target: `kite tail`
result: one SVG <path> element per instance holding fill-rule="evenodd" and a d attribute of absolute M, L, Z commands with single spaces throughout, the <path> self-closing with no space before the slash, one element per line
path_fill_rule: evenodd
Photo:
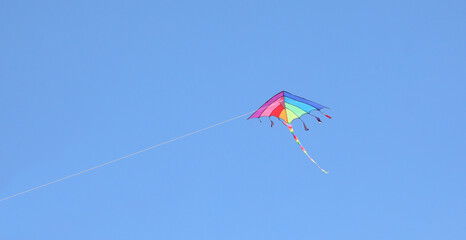
<path fill-rule="evenodd" d="M 301 144 L 297 137 L 294 133 L 294 131 L 291 124 L 289 124 L 285 122 L 283 122 L 288 128 L 293 136 L 295 140 L 300 147 L 301 149 L 314 164 L 323 172 L 327 174 L 328 174 L 328 172 L 321 168 L 309 155 L 305 149 Z"/>

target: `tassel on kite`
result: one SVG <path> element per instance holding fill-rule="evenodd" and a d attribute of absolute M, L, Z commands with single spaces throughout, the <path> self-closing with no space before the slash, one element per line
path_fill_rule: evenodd
<path fill-rule="evenodd" d="M 329 108 L 309 100 L 297 96 L 285 91 L 281 91 L 270 99 L 265 103 L 255 112 L 247 119 L 255 118 L 268 117 L 271 121 L 273 127 L 273 121 L 269 118 L 273 116 L 281 120 L 288 128 L 293 136 L 293 137 L 302 150 L 307 156 L 319 169 L 325 173 L 329 173 L 321 168 L 307 152 L 300 142 L 295 134 L 291 124 L 293 120 L 300 119 L 303 123 L 304 128 L 307 132 L 309 130 L 301 118 L 305 114 L 309 114 L 315 117 L 318 122 L 322 123 L 320 118 L 309 113 L 312 111 L 318 111 L 331 120 L 331 117 L 321 112 L 321 109 Z"/>
<path fill-rule="evenodd" d="M 309 130 L 305 123 L 302 119 L 300 119 L 303 124 L 303 126 L 305 130 L 305 131 L 309 131 Z"/>

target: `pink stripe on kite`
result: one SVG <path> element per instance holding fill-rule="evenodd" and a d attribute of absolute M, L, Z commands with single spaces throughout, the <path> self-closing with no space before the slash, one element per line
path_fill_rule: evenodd
<path fill-rule="evenodd" d="M 273 110 L 275 110 L 276 107 L 280 106 L 280 102 L 282 101 L 282 98 L 277 99 L 275 102 L 272 103 L 267 107 L 266 108 L 260 116 L 262 117 L 265 116 L 270 116 Z"/>
<path fill-rule="evenodd" d="M 267 107 L 273 103 L 278 99 L 282 97 L 283 97 L 283 92 L 281 92 L 277 94 L 270 99 L 264 104 L 255 112 L 247 119 L 254 118 L 256 118 L 260 117 L 263 112 L 264 112 Z"/>

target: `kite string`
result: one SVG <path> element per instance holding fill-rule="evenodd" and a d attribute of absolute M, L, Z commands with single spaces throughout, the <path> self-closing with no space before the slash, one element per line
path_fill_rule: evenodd
<path fill-rule="evenodd" d="M 305 149 L 301 144 L 299 140 L 295 134 L 291 124 L 289 124 L 283 121 L 283 123 L 287 126 L 294 138 L 297 143 L 300 147 L 301 149 L 314 164 L 323 172 L 327 174 L 328 174 L 328 172 L 321 168 L 309 155 Z"/>
<path fill-rule="evenodd" d="M 144 149 L 125 156 L 121 157 L 99 165 L 90 168 L 61 178 L 33 188 L 27 190 L 7 197 L 0 199 L 0 202 L 4 201 L 8 199 L 16 197 L 35 190 L 39 189 L 58 182 L 62 181 L 75 176 L 88 172 L 107 165 L 114 163 L 118 161 L 135 155 L 152 149 L 186 137 L 195 134 L 209 129 L 220 125 L 237 119 L 250 114 L 253 112 L 249 112 L 241 115 L 221 122 L 190 133 L 184 135 L 150 147 Z"/>

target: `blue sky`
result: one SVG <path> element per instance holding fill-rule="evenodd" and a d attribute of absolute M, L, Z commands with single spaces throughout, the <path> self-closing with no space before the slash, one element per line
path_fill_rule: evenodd
<path fill-rule="evenodd" d="M 370 239 L 465 239 L 466 208 L 465 97 L 466 29 L 464 25 L 466 4 L 462 1 L 106 1 L 5 1 L 0 4 L 0 167 L 0 198 L 4 197 L 254 110 L 279 91 L 284 90 L 330 107 L 332 118 L 319 125 L 309 116 L 303 117 L 311 131 L 305 132 L 299 122 L 294 129 L 308 151 L 330 174 L 323 174 L 302 153 L 285 127 L 243 118 L 138 155 L 94 171 L 0 203 L 0 239 Z"/>

